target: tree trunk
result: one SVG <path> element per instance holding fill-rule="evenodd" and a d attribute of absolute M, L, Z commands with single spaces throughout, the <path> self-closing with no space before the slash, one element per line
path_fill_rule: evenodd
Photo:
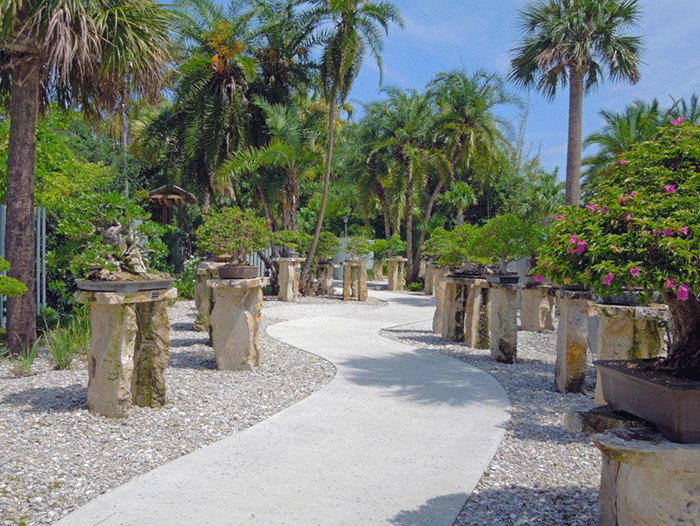
<path fill-rule="evenodd" d="M 6 257 L 10 264 L 9 276 L 18 280 L 26 285 L 28 291 L 20 296 L 7 298 L 7 334 L 8 348 L 11 354 L 17 355 L 32 347 L 36 339 L 36 309 L 34 291 L 35 247 L 34 206 L 34 177 L 36 150 L 36 128 L 37 124 L 40 78 L 40 61 L 30 60 L 20 64 L 13 69 L 12 76 L 10 108 L 10 125 L 8 147 L 6 200 L 7 204 L 6 245 Z"/>
<path fill-rule="evenodd" d="M 566 177 L 565 184 L 565 204 L 578 206 L 580 198 L 580 175 L 582 140 L 582 112 L 583 90 L 583 72 L 579 72 L 571 68 L 570 72 L 568 132 Z"/>
<path fill-rule="evenodd" d="M 670 311 L 673 323 L 673 341 L 667 358 L 663 360 L 662 369 L 678 375 L 700 381 L 700 302 L 696 296 L 690 295 L 686 301 L 678 300 L 674 292 L 664 291 L 662 293 L 664 300 Z"/>
<path fill-rule="evenodd" d="M 407 168 L 409 172 L 405 194 L 406 210 L 406 240 L 407 266 L 406 273 L 408 276 L 412 276 L 413 260 L 412 262 L 413 253 L 412 232 L 413 224 L 412 217 L 413 195 L 413 171 L 410 165 Z"/>
<path fill-rule="evenodd" d="M 441 178 L 435 189 L 433 191 L 427 203 L 424 218 L 424 228 L 421 229 L 419 241 L 411 273 L 407 273 L 409 283 L 410 282 L 415 282 L 418 278 L 420 260 L 423 244 L 424 244 L 427 231 L 427 226 L 429 223 L 431 217 L 434 204 L 444 184 L 444 179 Z"/>
<path fill-rule="evenodd" d="M 391 227 L 389 210 L 387 202 L 386 194 L 383 186 L 378 180 L 375 185 L 375 193 L 379 200 L 383 215 L 385 228 L 385 238 L 388 242 L 391 238 Z"/>
<path fill-rule="evenodd" d="M 299 184 L 298 175 L 296 169 L 292 168 L 289 171 L 284 189 L 284 199 L 282 219 L 282 230 L 296 230 L 296 216 L 299 191 Z"/>
<path fill-rule="evenodd" d="M 312 262 L 318 242 L 323 222 L 330 181 L 331 166 L 334 143 L 334 124 L 335 102 L 335 91 L 334 89 L 330 98 L 328 123 L 329 133 L 326 157 L 326 169 L 324 175 L 324 183 L 321 202 L 319 212 L 309 250 L 300 275 L 300 290 L 305 290 Z"/>

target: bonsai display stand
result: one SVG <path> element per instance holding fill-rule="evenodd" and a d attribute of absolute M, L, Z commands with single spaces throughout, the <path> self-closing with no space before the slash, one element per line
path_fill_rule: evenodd
<path fill-rule="evenodd" d="M 388 285 L 387 290 L 392 291 L 403 291 L 405 287 L 404 268 L 409 259 L 398 257 L 386 258 L 388 266 Z"/>
<path fill-rule="evenodd" d="M 439 279 L 437 289 L 437 300 L 442 296 L 442 301 L 437 301 L 436 316 L 442 320 L 436 323 L 434 318 L 434 331 L 439 325 L 441 337 L 448 341 L 462 342 L 473 348 L 489 348 L 490 344 L 489 329 L 490 325 L 488 284 L 485 279 L 456 276 L 448 276 Z"/>
<path fill-rule="evenodd" d="M 437 288 L 440 278 L 447 276 L 449 273 L 449 269 L 445 267 L 441 267 L 433 263 L 426 263 L 425 267 L 424 286 L 424 293 L 427 295 L 436 295 L 435 289 Z"/>
<path fill-rule="evenodd" d="M 372 279 L 375 281 L 383 281 L 384 277 L 383 270 L 383 259 L 374 258 L 372 268 Z"/>
<path fill-rule="evenodd" d="M 175 288 L 132 292 L 107 292 L 79 291 L 76 295 L 76 300 L 89 304 L 91 336 L 87 360 L 88 366 L 88 387 L 87 398 L 89 411 L 111 418 L 121 418 L 127 415 L 131 406 L 158 407 L 165 403 L 165 382 L 163 374 L 169 358 L 169 325 L 165 300 L 175 298 L 177 293 Z M 106 282 L 118 287 L 120 282 Z M 121 282 L 128 286 L 131 282 Z"/>
<path fill-rule="evenodd" d="M 278 264 L 278 283 L 279 287 L 278 296 L 279 300 L 285 302 L 295 302 L 299 295 L 299 285 L 301 266 L 302 258 L 291 257 L 289 258 L 276 258 L 272 259 Z"/>
<path fill-rule="evenodd" d="M 334 281 L 334 269 L 337 267 L 331 262 L 318 263 L 316 267 L 317 275 L 317 279 L 319 283 L 319 290 L 321 294 L 330 296 L 333 295 L 334 287 L 333 285 Z"/>
<path fill-rule="evenodd" d="M 559 291 L 558 303 L 560 311 L 560 318 L 557 333 L 557 342 L 555 366 L 555 383 L 558 390 L 563 393 L 583 391 L 587 364 L 588 304 L 593 296 L 589 291 L 579 291 L 563 289 Z"/>
<path fill-rule="evenodd" d="M 363 260 L 347 260 L 343 262 L 343 300 L 346 301 L 356 298 L 360 301 L 366 301 L 368 296 L 367 277 L 367 261 Z"/>
<path fill-rule="evenodd" d="M 700 487 L 700 444 L 681 444 L 669 441 L 655 431 L 643 429 L 619 429 L 592 436 L 594 443 L 600 450 L 603 458 L 599 499 L 600 512 L 598 526 L 614 526 L 626 524 L 662 526 L 672 526 L 681 525 L 700 526 L 700 506 L 698 502 L 698 491 Z"/>
<path fill-rule="evenodd" d="M 221 262 L 203 261 L 197 267 L 195 279 L 195 306 L 197 310 L 197 315 L 193 325 L 194 330 L 199 331 L 209 331 L 209 319 L 213 306 L 211 293 L 211 289 L 207 286 L 207 280 L 214 279 L 218 279 L 218 268 L 226 263 Z"/>
<path fill-rule="evenodd" d="M 661 304 L 642 306 L 630 306 L 590 303 L 589 308 L 589 316 L 597 316 L 599 320 L 598 333 L 596 344 L 596 360 L 627 360 L 651 358 L 658 356 L 664 352 L 663 332 L 660 322 L 670 320 L 670 315 L 667 307 Z M 606 404 L 602 391 L 600 376 L 598 371 L 595 392 L 595 404 Z"/>
<path fill-rule="evenodd" d="M 491 358 L 503 363 L 513 364 L 517 361 L 517 290 L 514 286 L 495 283 L 489 283 L 490 317 L 490 348 Z"/>
<path fill-rule="evenodd" d="M 521 290 L 521 302 L 520 317 L 521 329 L 526 331 L 541 332 L 554 330 L 555 307 L 555 292 L 551 287 L 545 286 L 527 286 Z"/>
<path fill-rule="evenodd" d="M 260 350 L 257 343 L 257 338 L 263 301 L 262 288 L 264 279 L 260 278 L 250 279 L 209 279 L 206 285 L 211 289 L 213 308 L 210 318 L 210 335 L 217 365 L 220 370 L 250 370 L 259 365 Z"/>

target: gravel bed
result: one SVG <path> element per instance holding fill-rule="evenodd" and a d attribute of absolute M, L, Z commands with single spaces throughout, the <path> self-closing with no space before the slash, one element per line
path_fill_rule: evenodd
<path fill-rule="evenodd" d="M 440 352 L 485 370 L 496 378 L 506 390 L 512 405 L 512 417 L 503 441 L 475 490 L 462 510 L 453 526 L 596 526 L 598 517 L 598 495 L 602 455 L 587 435 L 569 432 L 563 426 L 564 415 L 571 409 L 592 406 L 596 373 L 589 362 L 585 383 L 586 394 L 561 394 L 554 388 L 554 366 L 556 346 L 556 332 L 518 331 L 518 363 L 509 365 L 491 360 L 489 350 L 478 350 L 443 340 L 432 333 L 430 323 L 420 323 L 382 331 L 383 336 L 411 345 Z"/>
<path fill-rule="evenodd" d="M 319 357 L 280 343 L 267 336 L 266 326 L 283 320 L 325 314 L 331 315 L 381 306 L 383 302 L 373 298 L 367 302 L 344 302 L 338 297 L 326 298 L 302 298 L 294 305 L 266 298 L 262 312 L 259 344 L 262 350 L 260 367 L 251 372 L 217 371 L 207 334 L 191 330 L 196 313 L 193 301 L 177 301 L 169 310 L 171 349 L 169 366 L 166 370 L 167 404 L 159 409 L 134 407 L 127 418 L 116 420 L 90 414 L 87 409 L 87 375 L 85 359 L 76 359 L 69 370 L 54 371 L 52 359 L 44 350 L 37 356 L 29 376 L 16 378 L 8 360 L 0 362 L 0 525 L 48 525 L 93 498 L 167 462 L 255 424 L 304 398 L 330 381 L 335 373 L 335 367 Z"/>

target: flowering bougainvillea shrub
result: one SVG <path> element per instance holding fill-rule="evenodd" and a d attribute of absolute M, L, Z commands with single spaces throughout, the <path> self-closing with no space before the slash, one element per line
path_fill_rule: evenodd
<path fill-rule="evenodd" d="M 615 295 L 631 289 L 640 289 L 642 300 L 648 300 L 654 291 L 660 292 L 673 317 L 673 342 L 668 356 L 661 365 L 663 369 L 700 381 L 700 129 L 675 118 L 670 126 L 662 128 L 654 140 L 639 144 L 619 158 L 608 179 L 596 189 L 593 200 L 580 207 L 561 207 L 553 218 L 553 225 L 549 239 L 539 252 L 539 263 L 534 272 L 537 280 L 546 275 L 562 285 L 583 283 L 602 295 Z"/>

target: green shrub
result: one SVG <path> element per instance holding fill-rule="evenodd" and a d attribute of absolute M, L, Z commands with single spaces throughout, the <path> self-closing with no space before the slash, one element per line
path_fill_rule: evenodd
<path fill-rule="evenodd" d="M 196 272 L 201 259 L 202 258 L 192 256 L 183 263 L 183 271 L 176 279 L 175 283 L 178 293 L 178 297 L 182 299 L 194 299 L 195 291 L 195 284 Z"/>

